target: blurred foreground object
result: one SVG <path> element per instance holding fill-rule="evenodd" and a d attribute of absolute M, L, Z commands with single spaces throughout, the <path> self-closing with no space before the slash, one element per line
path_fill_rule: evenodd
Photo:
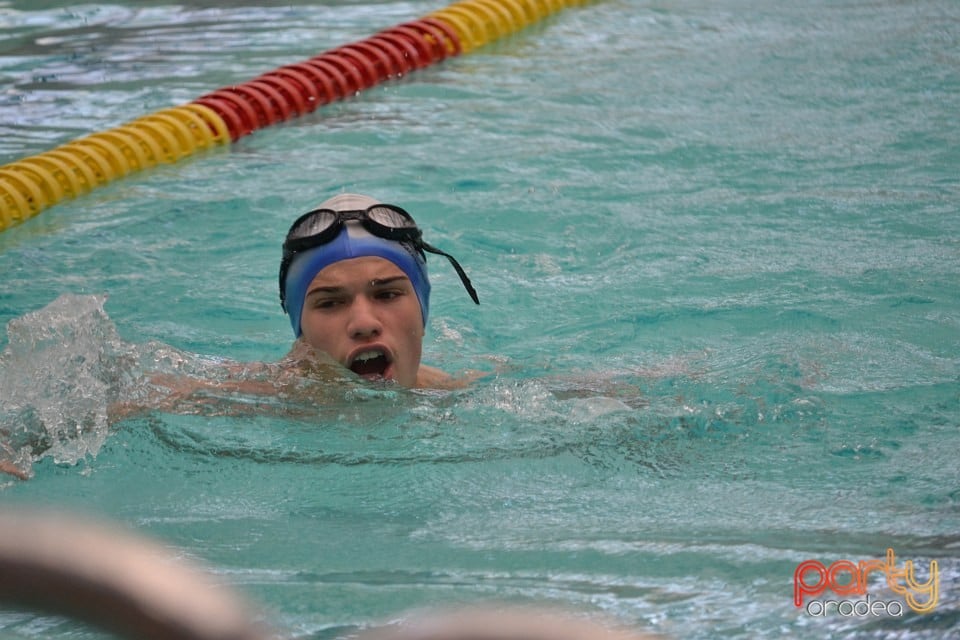
<path fill-rule="evenodd" d="M 272 636 L 252 622 L 248 605 L 213 582 L 199 570 L 174 559 L 169 550 L 116 529 L 84 519 L 57 513 L 0 507 L 0 605 L 15 605 L 73 617 L 108 631 L 128 637 L 149 640 L 266 640 Z"/>
<path fill-rule="evenodd" d="M 653 640 L 663 637 L 634 631 L 613 625 L 604 625 L 592 620 L 573 616 L 569 613 L 549 608 L 533 608 L 504 605 L 500 606 L 480 606 L 448 610 L 416 612 L 401 621 L 361 633 L 356 640 Z"/>
<path fill-rule="evenodd" d="M 124 531 L 88 519 L 60 513 L 0 506 L 0 606 L 13 605 L 72 617 L 115 634 L 138 640 L 274 640 L 280 638 L 250 617 L 257 610 L 222 586 L 215 584 L 204 572 L 172 557 L 169 549 Z M 359 632 L 352 640 L 645 640 L 650 636 L 599 624 L 558 611 L 503 605 L 414 612 L 401 621 Z"/>

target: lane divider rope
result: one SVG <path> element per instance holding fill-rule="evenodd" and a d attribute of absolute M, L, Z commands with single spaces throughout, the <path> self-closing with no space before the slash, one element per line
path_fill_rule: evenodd
<path fill-rule="evenodd" d="M 420 18 L 385 29 L 361 41 L 349 43 L 300 62 L 285 65 L 243 83 L 217 89 L 186 104 L 157 111 L 117 127 L 82 137 L 40 154 L 0 166 L 0 232 L 29 219 L 65 198 L 74 198 L 121 177 L 165 163 L 174 163 L 194 153 L 233 142 L 264 127 L 307 114 L 325 104 L 350 97 L 388 79 L 399 77 L 454 56 L 469 52 L 521 29 L 567 7 L 585 4 L 591 0 L 462 0 Z"/>

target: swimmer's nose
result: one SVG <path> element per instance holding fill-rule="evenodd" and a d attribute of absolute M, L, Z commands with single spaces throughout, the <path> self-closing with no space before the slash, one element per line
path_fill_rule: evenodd
<path fill-rule="evenodd" d="M 372 302 L 363 296 L 358 296 L 354 301 L 350 308 L 351 313 L 348 325 L 348 333 L 352 339 L 361 340 L 368 340 L 380 336 L 383 330 L 382 323 Z"/>

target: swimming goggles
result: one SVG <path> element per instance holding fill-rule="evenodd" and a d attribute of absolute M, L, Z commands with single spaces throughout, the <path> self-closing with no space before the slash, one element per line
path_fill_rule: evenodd
<path fill-rule="evenodd" d="M 386 204 L 376 204 L 364 210 L 337 211 L 330 209 L 314 209 L 300 216 L 291 226 L 283 245 L 283 254 L 279 275 L 281 304 L 285 307 L 285 282 L 287 273 L 294 257 L 299 253 L 327 244 L 337 237 L 348 221 L 357 221 L 369 232 L 378 237 L 400 243 L 409 243 L 425 261 L 424 251 L 446 257 L 451 263 L 472 300 L 479 305 L 478 296 L 469 278 L 457 260 L 451 255 L 423 241 L 421 231 L 410 214 L 398 206 Z"/>

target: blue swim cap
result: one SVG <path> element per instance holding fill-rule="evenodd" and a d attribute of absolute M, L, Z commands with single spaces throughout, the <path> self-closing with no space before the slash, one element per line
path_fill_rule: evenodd
<path fill-rule="evenodd" d="M 301 337 L 301 315 L 308 287 L 319 272 L 326 267 L 339 261 L 360 257 L 378 257 L 386 259 L 400 268 L 409 279 L 418 298 L 425 327 L 427 321 L 431 286 L 428 277 L 426 262 L 422 254 L 409 244 L 385 239 L 372 234 L 356 221 L 348 221 L 335 239 L 330 242 L 295 255 L 290 266 L 284 283 L 286 307 L 295 337 Z M 347 210 L 363 208 L 369 205 L 366 197 L 344 194 L 321 205 L 336 210 Z M 345 207 L 343 200 L 349 200 Z M 358 199 L 364 199 L 358 205 Z"/>

